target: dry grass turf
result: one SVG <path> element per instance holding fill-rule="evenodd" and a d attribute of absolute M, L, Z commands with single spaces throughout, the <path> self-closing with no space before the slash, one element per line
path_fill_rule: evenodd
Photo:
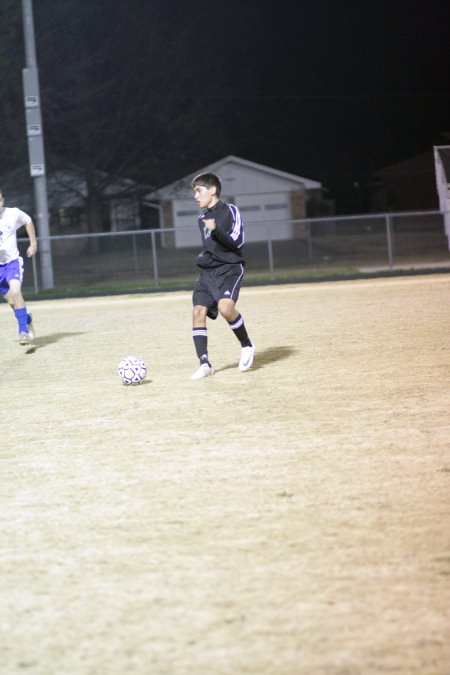
<path fill-rule="evenodd" d="M 0 675 L 449 675 L 450 660 L 450 275 L 242 289 L 239 306 L 258 349 L 253 370 L 238 372 L 239 344 L 222 319 L 209 323 L 210 355 L 217 372 L 213 377 L 193 383 L 189 377 L 197 366 L 191 335 L 191 301 L 188 293 L 46 301 L 32 305 L 38 335 L 34 350 L 18 347 L 14 317 L 6 304 L 0 307 L 1 385 L 3 408 L 0 497 L 1 582 Z M 142 386 L 124 387 L 115 376 L 116 363 L 129 352 L 146 360 L 150 373 Z"/>

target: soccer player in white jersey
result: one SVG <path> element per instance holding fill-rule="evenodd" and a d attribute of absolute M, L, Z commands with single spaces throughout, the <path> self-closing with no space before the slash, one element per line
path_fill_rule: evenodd
<path fill-rule="evenodd" d="M 208 358 L 208 337 L 206 323 L 207 318 L 216 319 L 219 313 L 227 322 L 241 344 L 241 355 L 238 367 L 240 371 L 247 371 L 252 365 L 255 351 L 255 347 L 249 338 L 243 318 L 235 307 L 244 275 L 245 263 L 242 253 L 244 241 L 244 231 L 241 216 L 237 207 L 220 199 L 221 185 L 219 177 L 212 173 L 205 173 L 197 176 L 192 182 L 195 200 L 202 211 L 198 221 L 203 247 L 197 258 L 197 265 L 201 271 L 193 290 L 193 327 L 192 334 L 196 351 L 200 364 L 191 379 L 197 380 L 211 375 L 215 372 Z"/>
<path fill-rule="evenodd" d="M 23 259 L 20 255 L 17 244 L 17 230 L 24 226 L 29 239 L 29 245 L 27 249 L 27 256 L 31 257 L 35 255 L 38 249 L 35 228 L 30 216 L 17 208 L 8 208 L 4 206 L 4 196 L 0 190 L 0 292 L 13 310 L 18 323 L 19 341 L 20 345 L 30 345 L 34 338 L 34 332 L 31 315 L 27 311 L 21 288 L 23 279 Z"/>

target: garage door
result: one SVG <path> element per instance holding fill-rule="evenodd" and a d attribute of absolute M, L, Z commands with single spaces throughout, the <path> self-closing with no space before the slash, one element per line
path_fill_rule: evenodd
<path fill-rule="evenodd" d="M 235 200 L 239 208 L 244 222 L 246 242 L 264 241 L 268 239 L 269 233 L 273 240 L 291 239 L 293 235 L 293 223 L 287 222 L 291 216 L 290 199 L 289 193 L 280 192 L 254 195 L 241 195 Z M 201 243 L 197 225 L 196 227 L 199 212 L 192 200 L 177 200 L 173 202 L 175 228 L 175 244 L 176 248 L 197 246 Z"/>
<path fill-rule="evenodd" d="M 245 230 L 245 238 L 247 242 L 256 241 L 267 241 L 269 228 L 271 239 L 291 239 L 293 235 L 293 228 L 291 222 L 282 222 L 288 220 L 291 216 L 290 201 L 290 197 L 289 193 L 282 192 L 278 193 L 273 193 L 253 195 L 241 195 L 235 199 L 240 211 L 243 219 Z"/>

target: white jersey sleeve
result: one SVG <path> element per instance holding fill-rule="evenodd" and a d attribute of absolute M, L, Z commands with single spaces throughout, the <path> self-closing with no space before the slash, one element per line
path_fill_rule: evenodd
<path fill-rule="evenodd" d="M 17 208 L 7 208 L 3 209 L 3 214 L 0 220 L 0 264 L 5 264 L 19 258 L 20 254 L 17 245 L 17 230 L 32 221 L 29 215 Z"/>

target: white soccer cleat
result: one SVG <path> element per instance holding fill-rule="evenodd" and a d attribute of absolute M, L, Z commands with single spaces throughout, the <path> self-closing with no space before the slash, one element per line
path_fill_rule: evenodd
<path fill-rule="evenodd" d="M 241 356 L 239 364 L 239 370 L 243 372 L 249 370 L 253 363 L 255 351 L 255 346 L 253 345 L 251 346 L 243 347 L 241 351 Z"/>
<path fill-rule="evenodd" d="M 32 341 L 32 338 L 31 338 L 29 333 L 24 331 L 19 334 L 19 344 L 23 346 L 30 345 Z"/>
<path fill-rule="evenodd" d="M 214 370 L 209 364 L 205 363 L 204 362 L 198 369 L 191 377 L 192 380 L 196 380 L 204 378 L 210 376 L 214 374 Z"/>

